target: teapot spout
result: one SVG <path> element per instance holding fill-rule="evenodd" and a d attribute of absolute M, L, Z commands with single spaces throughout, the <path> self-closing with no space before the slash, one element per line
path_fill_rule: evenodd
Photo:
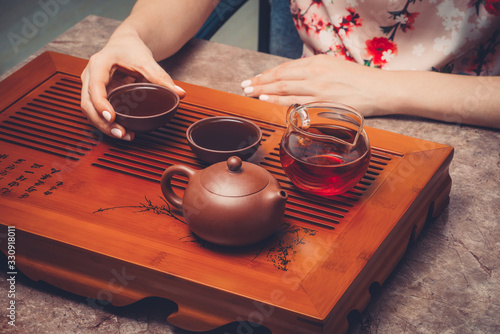
<path fill-rule="evenodd" d="M 286 191 L 284 190 L 280 190 L 279 192 L 279 196 L 281 200 L 281 201 L 286 202 L 287 198 L 288 200 L 288 195 Z"/>
<path fill-rule="evenodd" d="M 280 187 L 280 188 L 276 189 L 273 191 L 269 192 L 268 201 L 266 206 L 271 209 L 272 213 L 270 213 L 270 217 L 274 217 L 270 220 L 275 223 L 275 228 L 278 228 L 282 223 L 284 219 L 284 215 L 286 204 L 288 197 L 288 193 Z"/>
<path fill-rule="evenodd" d="M 277 191 L 275 191 L 269 194 L 271 196 L 267 199 L 277 207 L 279 207 L 285 204 L 288 198 L 288 194 L 285 190 L 281 189 L 277 189 Z"/>

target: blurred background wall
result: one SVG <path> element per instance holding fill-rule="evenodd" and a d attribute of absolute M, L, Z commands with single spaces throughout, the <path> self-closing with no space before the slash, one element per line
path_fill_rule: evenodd
<path fill-rule="evenodd" d="M 88 15 L 96 15 L 119 20 L 126 19 L 136 0 L 0 0 L 0 75 L 4 73 L 9 69 L 19 63 L 70 28 Z M 258 15 L 258 0 L 250 0 L 241 7 L 210 40 L 214 41 L 257 51 Z"/>

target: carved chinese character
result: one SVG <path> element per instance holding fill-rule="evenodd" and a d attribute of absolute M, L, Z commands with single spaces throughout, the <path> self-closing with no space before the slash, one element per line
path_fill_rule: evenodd
<path fill-rule="evenodd" d="M 62 171 L 61 170 L 57 170 L 56 168 L 52 168 L 51 170 L 51 174 L 57 173 Z"/>
<path fill-rule="evenodd" d="M 19 186 L 19 182 L 15 181 L 13 181 L 9 183 L 8 186 L 11 187 L 17 187 Z"/>
<path fill-rule="evenodd" d="M 37 190 L 35 186 L 31 186 L 25 190 L 26 192 L 30 193 L 34 191 L 38 191 Z"/>

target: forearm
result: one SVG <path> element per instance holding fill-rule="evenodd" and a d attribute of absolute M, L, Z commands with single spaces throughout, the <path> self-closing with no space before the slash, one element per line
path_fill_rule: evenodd
<path fill-rule="evenodd" d="M 392 114 L 403 114 L 416 115 L 437 120 L 454 123 L 461 123 L 496 128 L 500 128 L 500 77 L 480 77 L 461 75 L 456 75 L 431 72 L 407 71 L 392 72 L 393 78 L 393 91 L 385 92 L 384 96 Z"/>
<path fill-rule="evenodd" d="M 167 58 L 179 50 L 190 38 L 196 34 L 217 4 L 220 0 L 138 0 L 131 13 L 112 35 L 111 39 L 120 37 L 120 35 L 129 34 L 136 34 L 148 47 L 157 61 Z"/>

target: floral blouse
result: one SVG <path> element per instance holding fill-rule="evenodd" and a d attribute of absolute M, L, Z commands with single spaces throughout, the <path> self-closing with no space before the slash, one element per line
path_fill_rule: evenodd
<path fill-rule="evenodd" d="M 347 59 L 368 66 L 391 70 L 431 70 L 449 73 L 481 75 L 500 75 L 500 0 L 290 0 L 292 15 L 297 29 L 304 43 L 303 56 L 326 54 Z"/>

